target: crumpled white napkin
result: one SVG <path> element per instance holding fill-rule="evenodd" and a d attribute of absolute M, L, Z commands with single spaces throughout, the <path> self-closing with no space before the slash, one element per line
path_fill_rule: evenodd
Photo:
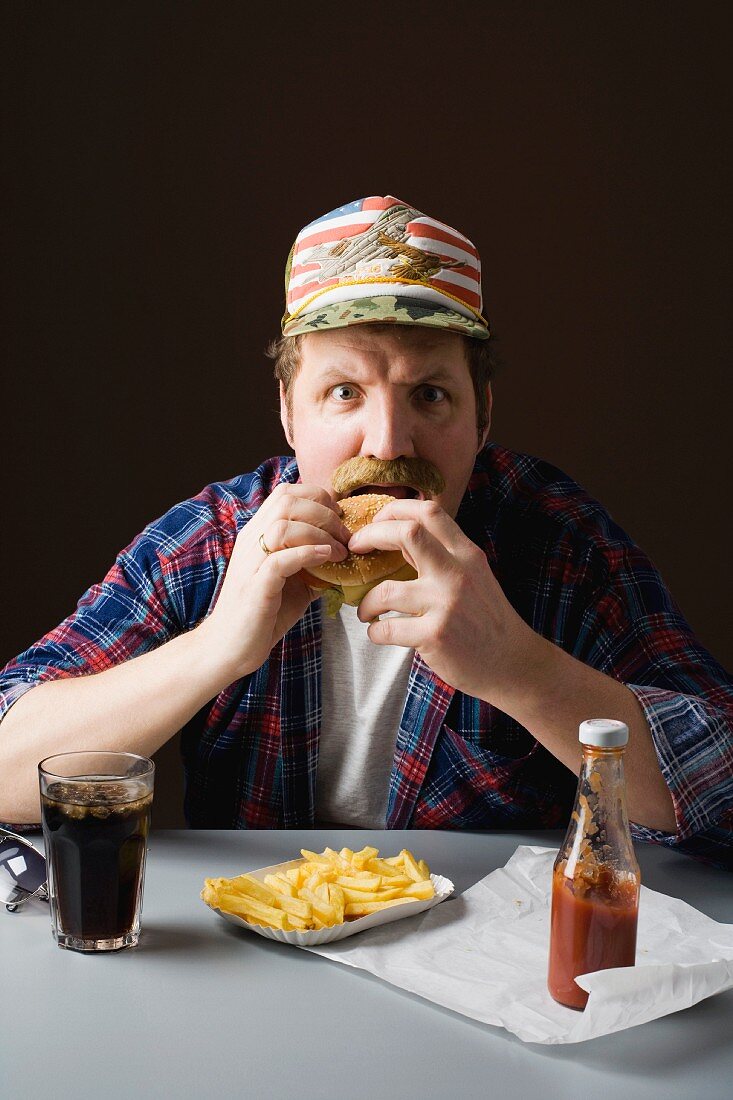
<path fill-rule="evenodd" d="M 578 978 L 578 984 L 591 993 L 585 1010 L 580 1012 L 558 1005 L 546 989 L 552 867 L 558 850 L 520 845 L 504 867 L 496 870 L 458 897 L 414 917 L 391 923 L 333 943 L 306 948 L 335 961 L 366 970 L 390 983 L 484 1023 L 504 1027 L 524 1041 L 549 1044 L 578 1042 L 634 1026 L 679 1010 L 733 986 L 733 925 L 718 923 L 681 901 L 641 886 L 636 967 L 601 971 Z"/>

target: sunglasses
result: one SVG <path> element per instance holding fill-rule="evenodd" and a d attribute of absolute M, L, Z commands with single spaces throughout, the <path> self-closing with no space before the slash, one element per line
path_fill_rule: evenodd
<path fill-rule="evenodd" d="M 46 860 L 26 839 L 0 827 L 0 903 L 5 903 L 8 912 L 14 912 L 32 898 L 48 902 Z"/>

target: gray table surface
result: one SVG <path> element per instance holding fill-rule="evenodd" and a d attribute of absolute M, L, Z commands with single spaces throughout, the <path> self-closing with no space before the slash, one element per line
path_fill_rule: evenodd
<path fill-rule="evenodd" d="M 389 985 L 368 974 L 233 927 L 205 907 L 198 897 L 205 876 L 228 876 L 298 856 L 300 848 L 376 845 L 386 855 L 406 846 L 454 881 L 458 893 L 506 862 L 519 843 L 557 847 L 561 832 L 485 833 L 338 831 L 170 831 L 152 833 L 147 872 L 141 942 L 136 949 L 90 956 L 58 949 L 51 937 L 48 908 L 37 902 L 14 916 L 0 910 L 0 970 L 3 994 L 3 1025 L 0 1029 L 0 1093 L 14 1100 L 53 1095 L 57 1100 L 94 1098 L 242 1097 L 369 1100 L 376 1098 L 475 1097 L 515 1098 L 623 1095 L 624 1100 L 729 1099 L 733 1093 L 733 989 L 681 1012 L 633 1029 L 580 1044 L 557 1046 L 527 1045 L 500 1028 L 484 1026 Z M 733 877 L 656 846 L 636 845 L 645 885 L 681 898 L 718 921 L 733 922 Z"/>

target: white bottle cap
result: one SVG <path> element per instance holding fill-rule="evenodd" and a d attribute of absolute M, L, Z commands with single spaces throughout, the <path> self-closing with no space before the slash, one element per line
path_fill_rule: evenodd
<path fill-rule="evenodd" d="M 598 718 L 582 721 L 579 728 L 579 741 L 587 745 L 604 748 L 612 748 L 624 746 L 628 743 L 629 731 L 627 724 L 617 720 Z"/>

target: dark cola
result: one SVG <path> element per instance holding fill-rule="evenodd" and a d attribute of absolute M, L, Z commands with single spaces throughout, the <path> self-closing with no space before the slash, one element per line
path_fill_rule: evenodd
<path fill-rule="evenodd" d="M 133 784 L 96 784 L 75 779 L 51 784 L 42 796 L 42 809 L 49 867 L 58 914 L 59 931 L 79 941 L 118 940 L 132 931 L 136 921 L 150 825 L 152 794 Z"/>

